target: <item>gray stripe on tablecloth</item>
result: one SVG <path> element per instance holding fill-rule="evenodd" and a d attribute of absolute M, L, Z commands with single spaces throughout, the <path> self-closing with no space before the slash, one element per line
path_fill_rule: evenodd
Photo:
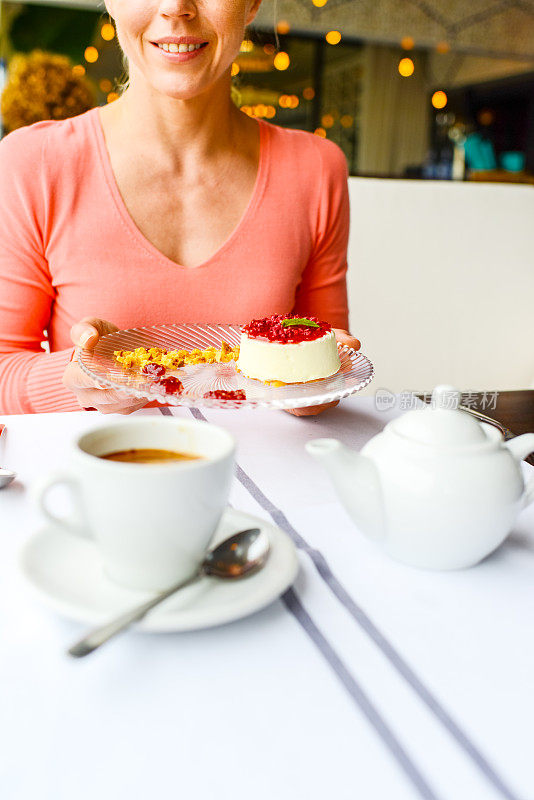
<path fill-rule="evenodd" d="M 323 635 L 302 605 L 294 590 L 291 588 L 282 595 L 282 600 L 289 611 L 322 654 L 360 710 L 379 735 L 382 741 L 418 790 L 421 797 L 430 800 L 436 800 L 436 795 L 422 776 L 394 734 L 335 651 L 327 639 Z"/>
<path fill-rule="evenodd" d="M 314 564 L 320 576 L 347 611 L 378 647 L 388 660 L 403 677 L 429 709 L 451 734 L 457 743 L 472 760 L 484 775 L 507 800 L 520 800 L 516 794 L 509 788 L 478 749 L 416 675 L 412 669 L 345 589 L 332 572 L 321 552 L 311 547 L 293 527 L 281 510 L 274 505 L 248 475 L 238 465 L 237 470 L 237 478 L 263 509 L 267 511 L 278 526 L 288 534 L 299 548 L 306 552 Z"/>
<path fill-rule="evenodd" d="M 345 589 L 332 572 L 321 552 L 311 547 L 301 535 L 296 531 L 280 509 L 275 506 L 242 468 L 237 465 L 237 478 L 261 507 L 269 513 L 275 523 L 286 532 L 298 547 L 307 553 L 321 577 L 335 596 L 358 624 L 366 633 L 434 715 L 451 735 L 463 751 L 467 754 L 490 783 L 508 800 L 520 800 L 489 763 L 480 751 L 423 683 L 408 664 Z M 206 420 L 203 414 L 195 407 L 191 412 L 196 419 Z"/>
<path fill-rule="evenodd" d="M 207 421 L 206 417 L 196 408 L 194 407 L 190 407 L 189 410 L 195 419 L 203 421 Z"/>
<path fill-rule="evenodd" d="M 171 409 L 168 407 L 160 407 L 159 409 L 162 415 L 167 416 L 173 416 L 172 413 Z"/>
<path fill-rule="evenodd" d="M 386 747 L 416 788 L 423 800 L 437 800 L 437 797 L 408 755 L 385 721 L 366 695 L 332 646 L 320 631 L 304 608 L 291 587 L 282 597 L 283 603 L 318 649 L 367 720 L 375 730 Z M 188 408 L 196 420 L 207 421 L 204 416 L 197 408 Z M 241 468 L 237 466 L 237 477 L 242 482 L 243 476 L 247 477 Z M 306 543 L 297 535 L 301 542 L 299 546 L 303 547 Z M 290 534 L 291 539 L 296 538 Z"/>

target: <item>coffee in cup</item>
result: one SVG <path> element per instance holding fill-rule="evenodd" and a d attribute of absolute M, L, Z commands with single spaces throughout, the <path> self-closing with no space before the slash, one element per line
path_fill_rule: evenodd
<path fill-rule="evenodd" d="M 141 464 L 148 463 L 163 463 L 171 461 L 196 460 L 203 457 L 198 455 L 189 453 L 180 453 L 175 451 L 151 448 L 139 448 L 135 449 L 131 449 L 115 451 L 107 454 L 103 454 L 98 457 L 108 460 Z"/>

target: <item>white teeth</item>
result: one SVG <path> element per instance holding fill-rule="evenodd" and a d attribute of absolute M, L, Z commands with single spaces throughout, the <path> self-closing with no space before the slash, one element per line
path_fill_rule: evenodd
<path fill-rule="evenodd" d="M 182 53 L 191 52 L 199 49 L 203 44 L 186 44 L 166 43 L 162 43 L 157 46 L 166 52 L 175 53 Z"/>

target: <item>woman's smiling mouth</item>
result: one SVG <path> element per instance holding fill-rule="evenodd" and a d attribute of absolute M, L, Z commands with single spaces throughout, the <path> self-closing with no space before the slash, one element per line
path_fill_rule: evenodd
<path fill-rule="evenodd" d="M 178 61 L 189 60 L 194 57 L 209 44 L 206 42 L 194 37 L 166 37 L 158 40 L 150 42 L 166 55 L 174 56 L 173 60 Z"/>
<path fill-rule="evenodd" d="M 196 44 L 186 44 L 166 43 L 156 45 L 161 49 L 162 49 L 166 52 L 175 53 L 181 53 L 192 52 L 201 48 L 205 46 L 208 43 Z"/>

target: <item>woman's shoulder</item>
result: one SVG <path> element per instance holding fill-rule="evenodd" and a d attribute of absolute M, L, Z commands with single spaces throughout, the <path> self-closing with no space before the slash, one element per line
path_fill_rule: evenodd
<path fill-rule="evenodd" d="M 276 160 L 283 159 L 293 164 L 295 168 L 300 168 L 305 161 L 308 170 L 313 171 L 313 166 L 320 166 L 322 172 L 347 177 L 348 173 L 347 163 L 345 155 L 340 147 L 332 141 L 309 132 L 298 129 L 285 128 L 268 122 L 262 121 L 269 131 L 273 156 Z"/>
<path fill-rule="evenodd" d="M 49 164 L 58 163 L 67 164 L 69 154 L 76 152 L 80 153 L 85 146 L 91 121 L 90 115 L 96 113 L 96 108 L 76 117 L 58 121 L 52 120 L 41 121 L 15 130 L 0 140 L 0 166 L 9 167 L 10 170 L 35 172 L 36 167 L 46 159 Z"/>

